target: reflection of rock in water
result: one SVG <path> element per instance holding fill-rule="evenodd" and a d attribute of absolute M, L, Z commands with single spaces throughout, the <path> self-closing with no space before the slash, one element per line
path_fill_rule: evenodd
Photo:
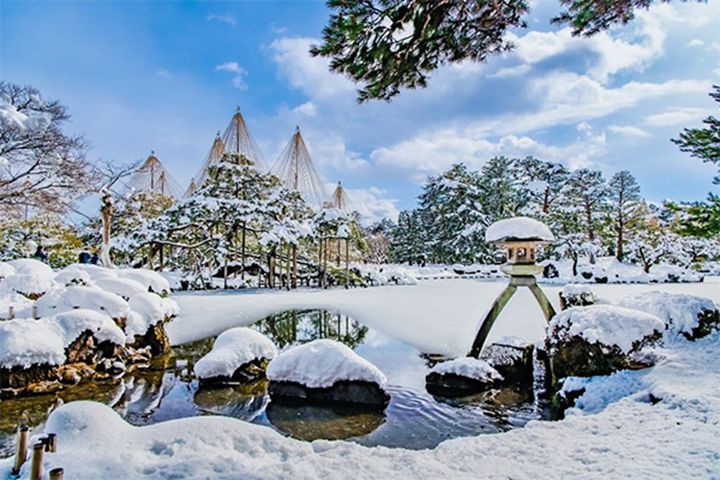
<path fill-rule="evenodd" d="M 532 389 L 513 386 L 504 386 L 506 387 L 495 388 L 464 397 L 454 398 L 449 398 L 434 396 L 437 401 L 456 407 L 474 406 L 480 407 L 485 415 L 493 419 L 493 423 L 497 426 L 504 429 L 512 427 L 515 423 L 510 416 L 517 416 L 519 410 L 526 405 L 530 411 L 534 397 Z"/>
<path fill-rule="evenodd" d="M 203 412 L 237 418 L 244 420 L 252 420 L 262 412 L 268 401 L 266 393 L 267 387 L 267 380 L 263 379 L 256 382 L 248 384 L 214 388 L 202 388 L 194 394 L 193 401 Z"/>
<path fill-rule="evenodd" d="M 324 310 L 292 310 L 269 316 L 254 325 L 260 332 L 270 337 L 279 348 L 298 343 L 303 343 L 318 339 L 326 338 L 340 341 L 351 348 L 355 348 L 365 340 L 368 328 L 351 319 L 347 316 Z"/>
<path fill-rule="evenodd" d="M 300 440 L 311 441 L 319 439 L 339 440 L 362 436 L 371 433 L 384 423 L 385 417 L 383 413 L 350 407 L 335 407 L 331 408 L 305 405 L 299 405 L 271 402 L 266 409 L 266 415 L 271 424 L 278 430 Z"/>

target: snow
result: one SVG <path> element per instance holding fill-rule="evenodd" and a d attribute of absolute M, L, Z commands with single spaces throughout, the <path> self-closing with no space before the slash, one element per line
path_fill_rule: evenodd
<path fill-rule="evenodd" d="M 443 375 L 452 374 L 485 382 L 503 381 L 503 377 L 492 367 L 486 361 L 469 357 L 461 357 L 456 359 L 436 364 L 429 372 L 436 373 Z"/>
<path fill-rule="evenodd" d="M 71 268 L 67 268 L 60 271 L 55 275 L 54 279 L 56 283 L 62 286 L 84 285 L 85 286 L 90 285 L 92 281 L 90 274 L 84 270 Z"/>
<path fill-rule="evenodd" d="M 359 271 L 361 276 L 373 286 L 393 285 L 404 285 L 409 286 L 417 284 L 417 280 L 415 275 L 412 270 L 402 267 L 394 265 L 382 265 L 360 264 L 354 264 L 353 267 Z"/>
<path fill-rule="evenodd" d="M 231 377 L 237 368 L 251 361 L 264 358 L 270 360 L 277 356 L 277 348 L 268 337 L 255 330 L 244 327 L 237 327 L 228 330 L 219 335 L 215 341 L 211 351 L 195 363 L 194 372 L 197 377 L 203 379 L 222 376 Z"/>
<path fill-rule="evenodd" d="M 94 311 L 80 309 L 37 320 L 22 318 L 0 322 L 0 365 L 9 368 L 16 366 L 27 368 L 34 364 L 40 364 L 61 365 L 65 360 L 64 350 L 82 333 L 87 330 L 91 331 L 97 340 L 101 342 L 106 340 L 119 345 L 124 345 L 125 334 L 108 316 Z"/>
<path fill-rule="evenodd" d="M 4 278 L 8 276 L 12 275 L 16 273 L 15 268 L 11 265 L 9 263 L 0 261 L 0 281 Z"/>
<path fill-rule="evenodd" d="M 375 366 L 361 357 L 348 347 L 340 342 L 327 339 L 321 339 L 312 341 L 302 345 L 292 347 L 282 352 L 269 363 L 266 376 L 272 381 L 289 381 L 298 383 L 311 388 L 327 388 L 339 381 L 364 381 L 377 384 L 381 388 L 385 388 L 387 381 L 385 375 Z"/>
<path fill-rule="evenodd" d="M 11 260 L 6 263 L 15 269 L 16 273 L 21 274 L 31 274 L 36 273 L 42 275 L 54 275 L 52 268 L 46 264 L 40 261 L 33 259 L 25 258 L 23 259 L 19 259 Z"/>
<path fill-rule="evenodd" d="M 128 303 L 119 296 L 96 287 L 74 286 L 70 287 L 60 287 L 49 291 L 35 302 L 38 312 L 41 317 L 79 308 L 89 309 L 105 313 L 111 317 L 116 319 L 125 318 L 129 312 Z"/>
<path fill-rule="evenodd" d="M 16 273 L 5 278 L 0 285 L 0 287 L 7 292 L 14 292 L 28 296 L 38 296 L 43 294 L 56 286 L 53 273 L 49 275 L 39 271 L 35 271 L 31 273 Z"/>
<path fill-rule="evenodd" d="M 146 289 L 159 294 L 166 294 L 170 292 L 170 284 L 164 277 L 155 271 L 144 269 L 136 269 L 128 268 L 126 269 L 120 269 L 116 271 L 119 277 L 133 280 L 143 285 Z"/>
<path fill-rule="evenodd" d="M 179 308 L 176 302 L 170 299 L 164 299 L 154 293 L 144 292 L 130 298 L 128 305 L 131 313 L 128 317 L 128 321 L 126 327 L 126 332 L 130 340 L 136 335 L 143 335 L 150 327 L 171 317 L 179 314 Z"/>
<path fill-rule="evenodd" d="M 635 309 L 655 315 L 664 321 L 670 331 L 676 333 L 691 333 L 699 324 L 698 317 L 704 310 L 711 311 L 717 308 L 714 302 L 708 298 L 685 294 L 675 294 L 659 291 L 653 291 L 646 293 L 629 295 L 621 299 L 618 303 L 621 306 Z"/>
<path fill-rule="evenodd" d="M 134 280 L 127 278 L 115 278 L 107 276 L 109 277 L 104 277 L 96 278 L 94 282 L 98 287 L 115 294 L 127 300 L 134 296 L 147 292 L 149 290 L 144 285 Z"/>
<path fill-rule="evenodd" d="M 566 298 L 576 296 L 586 296 L 590 298 L 594 298 L 594 294 L 589 286 L 580 284 L 566 284 L 562 289 L 562 295 Z"/>
<path fill-rule="evenodd" d="M 656 332 L 663 332 L 665 328 L 664 323 L 654 315 L 626 308 L 610 305 L 594 305 L 585 307 L 574 307 L 557 314 L 550 322 L 548 326 L 548 336 L 557 335 L 556 340 L 566 340 L 571 337 L 580 336 L 589 343 L 598 343 L 607 347 L 617 346 L 623 353 L 629 353 L 632 349 L 634 343 Z"/>
<path fill-rule="evenodd" d="M 491 243 L 502 242 L 506 240 L 531 240 L 554 241 L 555 238 L 547 226 L 537 220 L 527 217 L 516 217 L 498 221 L 490 225 L 487 229 L 485 235 L 486 242 Z"/>
<path fill-rule="evenodd" d="M 409 451 L 401 448 L 367 447 L 344 441 L 305 442 L 287 438 L 271 429 L 232 418 L 204 416 L 168 421 L 142 427 L 131 426 L 109 407 L 93 402 L 71 402 L 51 412 L 44 431 L 58 434 L 58 452 L 45 454 L 45 471 L 62 465 L 67 478 L 242 478 L 265 479 L 288 478 L 353 478 L 357 479 L 404 478 L 502 479 L 513 478 L 717 478 L 720 474 L 718 438 L 720 434 L 720 364 L 716 360 L 720 353 L 720 338 L 716 335 L 691 343 L 678 344 L 672 352 L 673 360 L 641 371 L 624 371 L 605 377 L 584 379 L 585 393 L 562 421 L 532 421 L 521 429 L 449 440 L 430 450 Z M 0 477 L 7 477 L 13 459 L 0 460 Z M 29 462 L 21 473 L 21 479 L 29 479 Z M 654 405 L 649 400 L 650 394 L 663 400 Z"/>

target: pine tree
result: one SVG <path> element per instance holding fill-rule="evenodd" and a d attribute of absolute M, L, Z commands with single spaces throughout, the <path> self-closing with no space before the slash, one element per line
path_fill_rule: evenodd
<path fill-rule="evenodd" d="M 587 242 L 596 249 L 598 248 L 598 231 L 601 227 L 602 214 L 608 194 L 607 184 L 601 172 L 587 169 L 579 169 L 572 172 L 562 191 L 564 203 L 563 207 L 567 212 L 572 211 L 580 213 L 582 220 Z M 591 252 L 590 259 L 592 264 L 595 260 L 595 252 Z"/>
<path fill-rule="evenodd" d="M 640 188 L 634 176 L 628 171 L 620 171 L 613 175 L 609 183 L 609 187 L 608 202 L 610 211 L 609 215 L 611 230 L 614 236 L 615 257 L 622 262 L 624 255 L 624 248 L 628 231 L 634 229 L 640 221 L 642 217 L 641 208 Z"/>

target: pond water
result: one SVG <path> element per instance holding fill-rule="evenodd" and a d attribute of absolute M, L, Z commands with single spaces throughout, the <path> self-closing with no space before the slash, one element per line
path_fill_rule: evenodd
<path fill-rule="evenodd" d="M 14 447 L 14 428 L 19 422 L 40 428 L 50 411 L 61 403 L 84 399 L 102 402 L 111 406 L 132 425 L 145 425 L 178 418 L 202 415 L 223 415 L 270 427 L 286 435 L 303 440 L 328 439 L 345 439 L 369 446 L 379 445 L 417 449 L 430 448 L 449 438 L 503 431 L 522 426 L 532 419 L 550 418 L 549 410 L 533 397 L 531 389 L 503 388 L 460 399 L 433 397 L 425 391 L 425 376 L 440 357 L 422 352 L 360 324 L 346 316 L 323 310 L 294 310 L 265 318 L 251 326 L 270 337 L 279 348 L 320 338 L 329 338 L 341 341 L 381 369 L 388 378 L 391 402 L 383 413 L 347 408 L 330 408 L 279 404 L 269 401 L 266 379 L 253 384 L 213 388 L 200 388 L 192 373 L 194 363 L 212 348 L 214 337 L 174 347 L 169 355 L 153 359 L 146 369 L 136 370 L 114 380 L 82 383 L 54 394 L 0 401 L 0 458 L 12 455 Z"/>

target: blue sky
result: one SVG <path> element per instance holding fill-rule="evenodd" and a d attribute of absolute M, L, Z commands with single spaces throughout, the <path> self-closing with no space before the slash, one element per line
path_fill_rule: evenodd
<path fill-rule="evenodd" d="M 531 155 L 577 167 L 601 168 L 608 175 L 625 168 L 638 176 L 644 195 L 654 202 L 667 198 L 699 200 L 710 190 L 714 168 L 680 153 L 669 139 L 685 126 L 698 125 L 703 117 L 718 110 L 707 94 L 713 82 L 720 83 L 720 35 L 711 19 L 720 17 L 720 0 L 711 0 L 706 4 L 663 4 L 641 14 L 630 25 L 587 39 L 572 38 L 567 30 L 547 23 L 558 7 L 556 1 L 534 1 L 527 29 L 511 32 L 516 51 L 483 64 L 467 63 L 440 68 L 426 90 L 406 92 L 391 103 L 356 104 L 354 86 L 343 77 L 328 73 L 326 60 L 309 57 L 307 47 L 317 39 L 329 13 L 322 2 L 234 2 L 110 1 L 0 1 L 0 77 L 7 81 L 38 86 L 47 97 L 58 98 L 69 107 L 72 118 L 67 130 L 85 135 L 92 146 L 90 156 L 126 162 L 146 157 L 152 149 L 184 186 L 197 171 L 217 130 L 223 130 L 239 104 L 268 162 L 272 163 L 298 124 L 328 186 L 341 179 L 349 189 L 353 205 L 371 217 L 394 216 L 398 209 L 413 207 L 423 179 L 461 160 L 477 168 L 492 155 Z"/>

